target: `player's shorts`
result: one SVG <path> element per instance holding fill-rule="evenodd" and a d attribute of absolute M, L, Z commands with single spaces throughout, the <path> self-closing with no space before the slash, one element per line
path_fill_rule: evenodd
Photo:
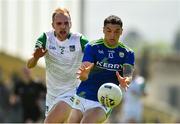
<path fill-rule="evenodd" d="M 77 95 L 75 95 L 74 98 L 73 108 L 76 109 L 80 110 L 82 113 L 83 113 L 89 109 L 95 108 L 98 107 L 102 108 L 106 114 L 106 116 L 107 118 L 110 114 L 112 110 L 113 109 L 104 106 L 97 101 L 89 100 L 82 97 L 80 97 Z"/>
<path fill-rule="evenodd" d="M 70 90 L 66 92 L 65 93 L 60 95 L 56 97 L 53 96 L 49 94 L 46 95 L 46 109 L 45 116 L 47 116 L 47 115 L 52 109 L 59 101 L 64 101 L 65 102 L 72 107 L 73 105 L 74 96 L 76 92 L 76 88 L 71 90 Z"/>

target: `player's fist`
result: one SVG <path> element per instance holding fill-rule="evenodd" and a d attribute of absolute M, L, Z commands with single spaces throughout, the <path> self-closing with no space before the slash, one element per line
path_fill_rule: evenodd
<path fill-rule="evenodd" d="M 44 50 L 43 48 L 37 48 L 33 54 L 33 55 L 35 59 L 39 59 L 40 57 L 44 56 L 47 51 L 48 50 Z"/>

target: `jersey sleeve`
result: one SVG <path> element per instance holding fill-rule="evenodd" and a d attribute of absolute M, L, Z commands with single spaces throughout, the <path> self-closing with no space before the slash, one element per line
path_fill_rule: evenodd
<path fill-rule="evenodd" d="M 35 49 L 40 48 L 41 48 L 45 49 L 46 47 L 46 42 L 47 38 L 45 33 L 43 33 L 37 40 L 35 45 Z"/>
<path fill-rule="evenodd" d="M 84 54 L 82 62 L 88 61 L 89 62 L 94 63 L 95 59 L 94 61 L 94 57 L 93 46 L 88 43 L 87 43 L 85 47 Z"/>
<path fill-rule="evenodd" d="M 85 48 L 85 46 L 88 42 L 88 39 L 83 35 L 82 34 L 80 38 L 80 42 L 81 46 L 83 52 Z"/>
<path fill-rule="evenodd" d="M 134 66 L 135 62 L 135 56 L 133 51 L 128 51 L 125 57 L 124 65 L 125 64 L 129 64 L 133 66 Z"/>

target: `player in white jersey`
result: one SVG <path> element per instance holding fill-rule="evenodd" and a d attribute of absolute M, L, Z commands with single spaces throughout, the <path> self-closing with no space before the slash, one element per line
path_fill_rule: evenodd
<path fill-rule="evenodd" d="M 27 65 L 29 69 L 35 67 L 39 59 L 44 56 L 46 65 L 46 83 L 47 87 L 46 104 L 46 116 L 45 123 L 61 123 L 66 121 L 70 112 L 73 101 L 73 97 L 75 93 L 77 87 L 80 81 L 76 77 L 76 73 L 81 63 L 82 58 L 83 54 L 84 46 L 88 41 L 82 34 L 78 33 L 70 33 L 71 24 L 71 20 L 70 15 L 68 10 L 64 8 L 59 8 L 55 10 L 52 16 L 52 26 L 54 30 L 45 33 L 40 37 L 38 39 L 35 46 L 35 50 L 32 57 L 28 60 Z"/>
<path fill-rule="evenodd" d="M 127 123 L 142 123 L 143 109 L 144 108 L 142 98 L 147 95 L 146 86 L 144 78 L 138 74 L 138 68 L 136 68 L 133 75 L 133 79 L 131 85 L 130 85 L 128 90 L 127 91 L 124 95 L 124 99 L 122 105 L 121 117 L 120 122 Z"/>

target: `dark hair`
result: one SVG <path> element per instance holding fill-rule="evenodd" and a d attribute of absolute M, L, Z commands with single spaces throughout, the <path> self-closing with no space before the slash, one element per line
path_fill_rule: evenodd
<path fill-rule="evenodd" d="M 111 15 L 105 19 L 104 22 L 104 26 L 105 26 L 110 23 L 111 24 L 115 24 L 120 25 L 121 28 L 123 25 L 122 21 L 121 20 L 118 16 L 112 15 Z"/>

